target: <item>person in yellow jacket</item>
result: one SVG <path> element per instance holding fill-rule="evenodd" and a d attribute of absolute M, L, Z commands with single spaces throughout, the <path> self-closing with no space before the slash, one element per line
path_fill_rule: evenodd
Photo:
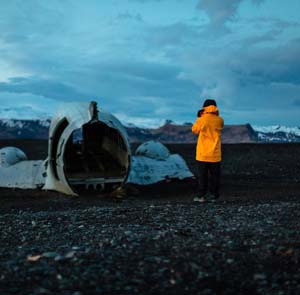
<path fill-rule="evenodd" d="M 224 120 L 219 116 L 219 112 L 217 106 L 216 101 L 211 99 L 206 99 L 203 105 L 203 109 L 198 112 L 198 117 L 192 127 L 192 132 L 198 135 L 198 138 L 196 150 L 196 159 L 198 163 L 199 171 L 198 186 L 199 184 L 199 196 L 193 199 L 194 201 L 205 202 L 208 198 L 208 191 L 211 194 L 213 199 L 219 198 L 220 176 L 221 150 L 221 132 L 224 125 Z"/>

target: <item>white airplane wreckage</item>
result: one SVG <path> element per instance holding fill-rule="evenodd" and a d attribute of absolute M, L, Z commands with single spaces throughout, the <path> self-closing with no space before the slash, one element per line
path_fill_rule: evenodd
<path fill-rule="evenodd" d="M 14 147 L 5 147 L 0 150 L 0 187 L 12 188 L 53 190 L 70 195 L 78 195 L 87 191 L 104 192 L 112 192 L 127 183 L 142 185 L 147 185 L 172 179 L 179 179 L 192 178 L 193 176 L 182 157 L 176 154 L 171 154 L 163 144 L 155 141 L 146 142 L 137 148 L 135 155 L 131 155 L 131 151 L 128 136 L 126 130 L 119 120 L 111 114 L 98 109 L 95 102 L 88 103 L 67 103 L 62 105 L 55 114 L 50 124 L 48 146 L 48 156 L 46 160 L 28 160 L 24 152 Z"/>

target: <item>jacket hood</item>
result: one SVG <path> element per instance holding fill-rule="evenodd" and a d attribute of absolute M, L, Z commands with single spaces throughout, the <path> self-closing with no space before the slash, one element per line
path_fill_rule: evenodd
<path fill-rule="evenodd" d="M 204 114 L 207 113 L 219 114 L 218 113 L 218 108 L 216 106 L 212 105 L 209 106 L 205 107 L 204 108 Z"/>

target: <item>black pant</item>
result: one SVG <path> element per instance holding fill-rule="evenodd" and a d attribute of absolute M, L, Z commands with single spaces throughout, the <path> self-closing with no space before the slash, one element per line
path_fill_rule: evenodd
<path fill-rule="evenodd" d="M 221 170 L 220 165 L 221 167 L 220 162 L 206 162 L 198 161 L 199 174 L 198 183 L 199 195 L 200 197 L 205 195 L 208 191 L 208 189 L 211 194 L 213 194 L 215 198 L 219 198 L 220 178 Z"/>

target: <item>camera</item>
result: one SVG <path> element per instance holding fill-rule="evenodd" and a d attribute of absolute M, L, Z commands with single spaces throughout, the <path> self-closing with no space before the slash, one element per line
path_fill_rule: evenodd
<path fill-rule="evenodd" d="M 204 109 L 202 109 L 198 111 L 197 116 L 197 117 L 201 117 L 204 111 Z"/>

